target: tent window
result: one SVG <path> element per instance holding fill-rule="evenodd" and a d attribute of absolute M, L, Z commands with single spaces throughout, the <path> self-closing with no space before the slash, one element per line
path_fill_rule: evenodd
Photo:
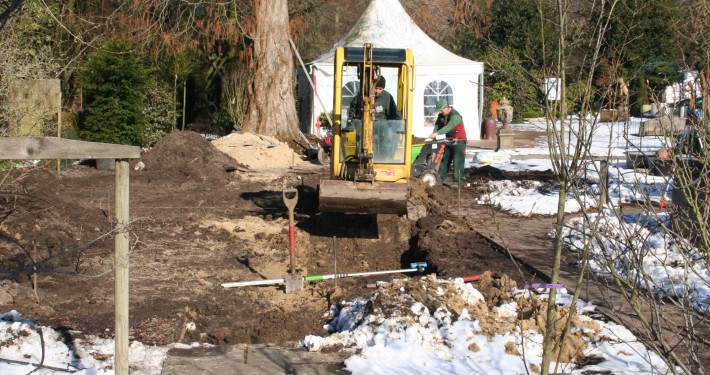
<path fill-rule="evenodd" d="M 360 87 L 360 81 L 350 81 L 345 84 L 342 89 L 342 107 L 348 107 L 354 98 L 359 95 Z"/>
<path fill-rule="evenodd" d="M 446 99 L 450 105 L 454 105 L 452 90 L 448 83 L 444 81 L 437 80 L 429 83 L 424 90 L 424 123 L 426 127 L 433 127 L 437 117 L 438 113 L 436 110 L 436 102 L 441 99 Z"/>

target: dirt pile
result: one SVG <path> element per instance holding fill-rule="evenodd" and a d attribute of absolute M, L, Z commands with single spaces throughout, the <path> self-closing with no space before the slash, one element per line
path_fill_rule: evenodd
<path fill-rule="evenodd" d="M 551 170 L 541 171 L 532 171 L 528 170 L 520 171 L 514 171 L 502 170 L 490 165 L 485 165 L 480 167 L 466 168 L 464 175 L 465 180 L 474 188 L 480 187 L 489 181 L 502 180 L 507 180 L 520 181 L 531 180 L 545 182 L 553 182 L 557 180 L 554 174 Z"/>
<path fill-rule="evenodd" d="M 408 182 L 410 187 L 410 199 L 418 205 L 424 206 L 427 214 L 440 214 L 446 212 L 449 205 L 448 201 L 450 192 L 439 186 L 434 187 L 430 187 L 423 181 L 417 178 L 410 178 Z"/>
<path fill-rule="evenodd" d="M 211 142 L 217 149 L 233 158 L 238 162 L 251 168 L 286 168 L 303 164 L 308 164 L 301 159 L 301 156 L 296 153 L 285 143 L 279 141 L 274 138 L 247 132 L 247 133 L 233 133 Z"/>
<path fill-rule="evenodd" d="M 213 181 L 225 179 L 228 172 L 246 168 L 219 150 L 197 133 L 189 131 L 173 131 L 161 139 L 153 148 L 146 151 L 140 160 L 145 166 L 145 170 L 151 172 L 164 172 L 165 176 L 183 180 L 188 179 L 199 181 Z"/>

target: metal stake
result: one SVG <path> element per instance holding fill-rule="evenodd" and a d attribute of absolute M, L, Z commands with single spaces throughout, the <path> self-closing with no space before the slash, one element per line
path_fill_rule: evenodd
<path fill-rule="evenodd" d="M 336 236 L 333 236 L 333 244 L 334 262 L 334 273 L 337 274 L 337 253 Z M 335 281 L 335 286 L 337 289 L 337 278 Z"/>

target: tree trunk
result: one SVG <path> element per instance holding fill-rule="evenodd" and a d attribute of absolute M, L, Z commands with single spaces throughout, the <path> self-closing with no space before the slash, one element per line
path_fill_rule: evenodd
<path fill-rule="evenodd" d="M 251 76 L 248 92 L 249 104 L 246 120 L 242 127 L 244 131 L 250 130 L 261 134 L 273 136 L 282 141 L 290 141 L 298 138 L 298 122 L 293 91 L 293 81 L 294 65 L 289 42 L 289 25 L 287 1 L 253 0 L 255 12 L 255 31 L 253 37 L 253 50 Z"/>

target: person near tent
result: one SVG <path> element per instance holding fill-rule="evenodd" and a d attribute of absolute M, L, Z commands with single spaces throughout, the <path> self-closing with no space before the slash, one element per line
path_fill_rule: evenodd
<path fill-rule="evenodd" d="M 376 140 L 378 154 L 388 157 L 392 156 L 396 144 L 394 139 L 395 127 L 402 122 L 393 120 L 401 120 L 401 115 L 398 109 L 395 101 L 391 94 L 385 89 L 386 79 L 380 75 L 375 84 L 375 97 L 373 105 L 374 123 L 374 133 Z M 356 118 L 360 118 L 360 112 L 362 108 L 361 96 L 359 94 L 352 102 L 348 113 L 352 113 Z"/>
<path fill-rule="evenodd" d="M 465 156 L 467 139 L 464 125 L 462 117 L 459 113 L 449 105 L 447 99 L 440 99 L 436 105 L 436 109 L 439 113 L 435 125 L 435 131 L 429 135 L 429 139 L 434 139 L 441 134 L 445 134 L 447 138 L 456 139 L 455 143 L 446 147 L 439 168 L 440 177 L 442 182 L 445 181 L 450 166 L 453 162 L 453 188 L 457 188 L 461 185 L 465 162 Z"/>

